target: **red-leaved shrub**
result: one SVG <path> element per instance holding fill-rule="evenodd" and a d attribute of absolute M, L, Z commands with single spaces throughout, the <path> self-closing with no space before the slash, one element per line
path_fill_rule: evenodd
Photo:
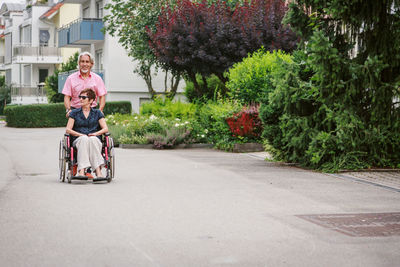
<path fill-rule="evenodd" d="M 234 137 L 241 136 L 241 137 L 256 138 L 260 137 L 262 130 L 262 126 L 261 121 L 259 117 L 259 105 L 252 105 L 250 106 L 245 106 L 239 113 L 235 113 L 232 117 L 226 119 L 226 123 L 227 122 Z"/>

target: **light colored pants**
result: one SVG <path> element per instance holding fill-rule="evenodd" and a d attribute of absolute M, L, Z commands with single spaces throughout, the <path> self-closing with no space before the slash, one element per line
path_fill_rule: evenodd
<path fill-rule="evenodd" d="M 101 154 L 102 148 L 102 144 L 99 138 L 95 136 L 79 136 L 72 144 L 77 147 L 77 149 L 78 171 L 88 167 L 92 167 L 93 171 L 98 167 L 104 164 L 104 160 Z"/>

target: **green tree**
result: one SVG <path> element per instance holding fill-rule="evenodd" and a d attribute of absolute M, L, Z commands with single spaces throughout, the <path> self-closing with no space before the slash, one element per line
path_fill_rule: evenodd
<path fill-rule="evenodd" d="M 4 108 L 5 108 L 7 104 L 11 102 L 11 87 L 5 84 L 5 76 L 0 76 L 0 114 L 3 114 Z"/>
<path fill-rule="evenodd" d="M 152 78 L 161 68 L 148 44 L 149 40 L 146 29 L 154 29 L 160 13 L 164 6 L 168 4 L 174 5 L 175 0 L 130 0 L 126 1 L 122 0 L 112 0 L 105 8 L 110 10 L 110 14 L 104 17 L 105 25 L 105 29 L 110 35 L 119 37 L 119 42 L 127 51 L 129 56 L 137 62 L 137 66 L 133 71 L 142 77 L 146 83 L 149 92 L 153 98 L 156 94 L 153 87 Z M 175 96 L 179 83 L 181 77 L 181 73 L 164 68 L 166 73 L 164 85 L 168 97 L 172 98 Z M 170 82 L 168 86 L 168 77 Z"/>
<path fill-rule="evenodd" d="M 286 64 L 286 70 L 273 78 L 276 89 L 264 99 L 260 113 L 265 125 L 264 135 L 283 159 L 315 168 L 333 171 L 340 169 L 352 169 L 381 166 L 388 167 L 400 166 L 400 107 L 399 103 L 400 93 L 400 2 L 396 0 L 367 1 L 351 0 L 296 0 L 291 2 L 285 21 L 302 39 L 301 50 L 295 53 L 294 62 Z"/>
<path fill-rule="evenodd" d="M 62 72 L 68 72 L 66 71 L 76 70 L 77 68 L 78 53 L 75 53 L 74 55 L 70 57 L 66 63 L 62 63 L 60 69 L 56 69 L 53 75 L 47 77 L 45 83 L 45 88 L 47 92 L 47 96 L 50 103 L 54 103 L 63 102 L 64 98 L 64 94 L 58 93 L 58 74 Z"/>

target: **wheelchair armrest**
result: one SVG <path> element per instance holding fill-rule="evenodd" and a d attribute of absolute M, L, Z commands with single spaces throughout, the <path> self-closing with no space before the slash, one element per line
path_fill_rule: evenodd
<path fill-rule="evenodd" d="M 108 132 L 103 135 L 108 136 L 112 135 Z"/>
<path fill-rule="evenodd" d="M 64 136 L 69 137 L 70 135 L 71 134 L 65 133 Z"/>

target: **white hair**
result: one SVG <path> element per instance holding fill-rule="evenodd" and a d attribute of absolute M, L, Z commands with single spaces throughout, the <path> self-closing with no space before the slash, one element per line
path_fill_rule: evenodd
<path fill-rule="evenodd" d="M 80 53 L 78 57 L 78 63 L 77 61 L 78 67 L 79 69 L 79 64 L 81 57 L 85 55 L 89 56 L 90 61 L 94 66 L 94 59 L 90 52 L 85 51 L 85 52 Z"/>

